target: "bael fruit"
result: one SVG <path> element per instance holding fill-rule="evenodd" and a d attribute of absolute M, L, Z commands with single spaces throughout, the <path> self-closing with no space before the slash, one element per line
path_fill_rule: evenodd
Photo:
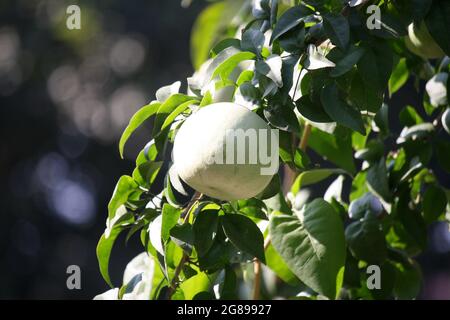
<path fill-rule="evenodd" d="M 430 34 L 424 22 L 422 22 L 419 27 L 415 24 L 411 23 L 408 27 L 408 35 L 405 40 L 406 45 L 409 50 L 417 55 L 427 59 L 436 59 L 445 56 L 445 54 L 443 51 L 435 41 Z"/>
<path fill-rule="evenodd" d="M 172 156 L 177 173 L 190 187 L 208 196 L 222 200 L 233 200 L 250 198 L 256 196 L 264 190 L 272 179 L 273 174 L 262 174 L 261 169 L 269 167 L 272 163 L 268 164 L 261 160 L 260 153 L 270 156 L 272 152 L 271 147 L 272 138 L 269 133 L 270 127 L 256 114 L 244 107 L 233 103 L 222 102 L 212 104 L 202 108 L 187 119 L 176 134 Z M 239 148 L 239 143 L 234 143 L 234 153 L 231 161 L 227 161 L 227 134 L 229 129 L 234 134 L 241 132 L 253 132 L 257 135 L 257 142 L 251 146 L 246 136 L 245 148 Z M 259 128 L 269 136 L 265 141 L 259 139 Z M 241 156 L 245 150 L 245 160 L 242 164 L 237 161 L 237 156 Z M 256 161 L 250 161 L 252 155 Z M 273 151 L 278 153 L 278 148 Z"/>

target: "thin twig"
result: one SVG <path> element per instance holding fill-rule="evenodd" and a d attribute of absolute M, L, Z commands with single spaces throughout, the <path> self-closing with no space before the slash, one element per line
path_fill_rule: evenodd
<path fill-rule="evenodd" d="M 253 296 L 253 300 L 259 300 L 260 296 L 261 276 L 261 263 L 258 258 L 254 263 L 254 277 Z"/>
<path fill-rule="evenodd" d="M 171 281 L 168 291 L 168 299 L 170 300 L 172 296 L 177 289 L 179 284 L 179 276 L 185 264 L 185 263 L 189 261 L 189 256 L 185 253 L 183 251 L 183 255 L 178 265 L 175 270 L 174 275 Z M 184 218 L 183 220 L 185 224 L 189 219 L 189 217 L 190 211 L 195 202 L 199 200 L 202 196 L 202 194 L 198 192 L 196 192 L 187 206 L 183 213 L 184 214 Z"/>

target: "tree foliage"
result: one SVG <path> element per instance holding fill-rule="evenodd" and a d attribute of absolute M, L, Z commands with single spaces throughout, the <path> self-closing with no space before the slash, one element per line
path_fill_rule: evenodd
<path fill-rule="evenodd" d="M 153 138 L 139 153 L 133 175 L 120 178 L 108 208 L 107 227 L 97 249 L 100 269 L 105 280 L 113 286 L 108 274 L 108 264 L 113 244 L 120 233 L 127 233 L 126 239 L 137 233 L 153 269 L 153 279 L 140 279 L 151 283 L 148 299 L 238 298 L 239 285 L 259 280 L 250 267 L 252 262 L 265 264 L 282 282 L 277 288 L 289 288 L 287 299 L 305 291 L 311 299 L 322 297 L 347 299 L 414 298 L 419 292 L 421 284 L 420 269 L 414 259 L 427 245 L 427 226 L 434 222 L 449 220 L 449 191 L 442 186 L 436 172 L 443 174 L 450 172 L 449 111 L 448 99 L 450 58 L 428 60 L 409 51 L 405 44 L 409 24 L 426 24 L 432 38 L 448 56 L 450 52 L 450 39 L 446 32 L 450 27 L 450 3 L 446 1 L 377 0 L 361 1 L 324 0 L 287 1 L 267 0 L 235 1 L 211 3 L 200 15 L 192 34 L 192 59 L 197 72 L 187 80 L 187 93 L 180 92 L 180 83 L 162 88 L 156 93 L 156 100 L 143 107 L 131 120 L 120 141 L 121 155 L 128 138 L 143 122 L 153 118 Z M 159 169 L 170 167 L 170 149 L 179 126 L 199 107 L 226 100 L 247 106 L 280 131 L 280 160 L 285 170 L 282 176 L 276 175 L 263 194 L 251 199 L 223 202 L 195 193 L 170 171 Z M 414 106 L 405 105 L 400 113 L 390 112 L 390 97 L 408 83 L 412 83 L 424 98 Z M 380 265 L 384 284 L 382 290 L 368 290 L 366 284 L 366 267 L 371 264 Z M 332 176 L 337 177 L 320 198 L 304 200 L 305 188 L 330 181 Z M 370 28 L 368 22 L 376 8 L 380 13 L 377 28 Z M 134 280 L 124 283 L 120 291 L 132 292 Z M 401 122 L 402 132 L 392 132 L 392 122 Z M 163 174 L 165 181 L 163 189 L 153 182 Z M 280 293 L 263 290 L 260 296 L 269 298 Z"/>

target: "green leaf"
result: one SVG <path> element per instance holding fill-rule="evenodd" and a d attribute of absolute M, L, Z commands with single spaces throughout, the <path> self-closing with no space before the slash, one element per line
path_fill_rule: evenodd
<path fill-rule="evenodd" d="M 163 205 L 162 212 L 161 234 L 161 239 L 162 237 L 163 242 L 165 242 L 169 239 L 170 235 L 170 231 L 178 222 L 181 213 L 179 209 L 175 208 L 170 205 L 166 203 L 166 204 Z"/>
<path fill-rule="evenodd" d="M 342 273 L 344 268 L 346 252 L 343 224 L 339 216 L 330 204 L 321 199 L 316 199 L 305 206 L 298 216 L 292 215 L 273 215 L 270 222 L 269 229 L 273 245 L 289 267 L 297 276 L 303 282 L 317 292 L 331 298 L 335 298 L 342 284 Z"/>
<path fill-rule="evenodd" d="M 384 233 L 380 222 L 374 214 L 368 213 L 364 218 L 351 224 L 346 228 L 345 235 L 347 243 L 352 254 L 356 258 L 370 263 L 381 264 L 387 258 L 387 248 Z"/>
<path fill-rule="evenodd" d="M 325 111 L 320 103 L 316 103 L 312 101 L 309 95 L 304 95 L 299 99 L 295 102 L 297 109 L 303 117 L 311 121 L 321 123 L 329 123 L 334 121 L 330 117 Z"/>
<path fill-rule="evenodd" d="M 156 113 L 161 104 L 161 103 L 157 102 L 153 102 L 143 107 L 138 111 L 134 114 L 122 135 L 119 142 L 119 150 L 121 158 L 123 158 L 124 146 L 127 141 L 131 135 L 143 122 Z"/>
<path fill-rule="evenodd" d="M 324 29 L 326 33 L 332 42 L 334 44 L 338 47 L 344 50 L 346 49 L 349 43 L 350 35 L 350 30 L 348 22 L 346 18 L 340 14 L 329 13 L 323 16 L 323 21 Z"/>
<path fill-rule="evenodd" d="M 260 30 L 256 29 L 248 29 L 242 34 L 241 47 L 243 51 L 247 51 L 252 52 L 258 56 L 260 56 L 264 43 L 265 40 L 264 35 Z"/>
<path fill-rule="evenodd" d="M 430 10 L 425 18 L 425 22 L 430 34 L 439 46 L 440 46 L 447 56 L 450 56 L 450 38 L 446 31 L 450 29 L 450 3 L 447 1 L 433 1 Z"/>
<path fill-rule="evenodd" d="M 417 124 L 423 123 L 423 119 L 422 118 L 412 106 L 407 106 L 401 110 L 399 117 L 402 124 L 407 127 L 411 127 Z"/>
<path fill-rule="evenodd" d="M 153 127 L 153 135 L 155 136 L 161 131 L 163 126 L 165 122 L 169 116 L 173 112 L 181 105 L 187 103 L 191 104 L 197 102 L 197 99 L 183 94 L 174 94 L 167 99 L 163 104 L 161 104 L 157 111 Z M 167 126 L 169 124 L 166 124 L 166 128 Z"/>
<path fill-rule="evenodd" d="M 394 292 L 395 296 L 399 299 L 408 300 L 415 299 L 420 292 L 421 287 L 422 283 L 422 274 L 419 265 L 414 261 L 411 265 L 398 263 L 395 264 L 396 272 L 396 278 L 394 286 Z"/>
<path fill-rule="evenodd" d="M 325 112 L 334 120 L 339 124 L 340 124 L 356 131 L 364 135 L 365 135 L 365 127 L 360 112 L 356 110 L 351 107 L 339 97 L 339 91 L 337 85 L 334 83 L 323 87 L 321 94 L 321 99 Z"/>
<path fill-rule="evenodd" d="M 393 52 L 390 46 L 387 42 L 379 40 L 380 41 L 374 41 L 370 44 L 364 43 L 365 53 L 359 61 L 357 65 L 359 73 L 366 87 L 371 88 L 377 92 L 381 92 L 384 91 L 388 84 L 389 78 L 390 78 L 393 66 Z"/>
<path fill-rule="evenodd" d="M 177 81 L 170 85 L 164 86 L 157 90 L 155 95 L 157 100 L 162 103 L 168 99 L 171 95 L 179 93 L 180 85 L 181 87 L 181 82 L 179 81 Z"/>
<path fill-rule="evenodd" d="M 391 96 L 401 88 L 407 81 L 409 77 L 409 70 L 406 62 L 406 58 L 401 58 L 396 66 L 393 71 L 389 80 L 389 92 L 390 96 Z"/>
<path fill-rule="evenodd" d="M 241 62 L 247 60 L 251 60 L 255 58 L 255 53 L 246 51 L 241 51 L 233 47 L 228 47 L 221 52 L 215 57 L 213 61 L 208 67 L 207 71 L 207 75 L 211 74 L 211 77 L 206 80 L 211 80 L 218 76 L 222 79 L 227 79 L 231 73 L 237 66 Z"/>
<path fill-rule="evenodd" d="M 241 200 L 235 201 L 234 205 L 235 205 L 237 211 L 249 217 L 255 218 L 258 219 L 268 220 L 268 219 L 265 213 L 267 210 L 266 206 L 263 201 L 255 198 L 249 198 L 251 199 Z"/>
<path fill-rule="evenodd" d="M 192 225 L 188 223 L 185 223 L 181 225 L 175 225 L 170 231 L 170 236 L 172 241 L 179 246 L 185 250 L 190 254 L 192 250 L 192 246 L 194 245 L 194 235 Z"/>
<path fill-rule="evenodd" d="M 294 195 L 298 193 L 301 188 L 308 185 L 314 184 L 323 180 L 329 177 L 334 174 L 342 174 L 346 172 L 340 169 L 316 169 L 314 170 L 306 171 L 301 173 L 296 179 L 291 187 L 291 191 Z"/>
<path fill-rule="evenodd" d="M 241 47 L 241 42 L 239 39 L 231 38 L 226 38 L 228 39 L 224 39 L 217 43 L 211 50 L 211 55 L 213 58 L 219 54 L 220 52 L 229 47 L 233 47 L 237 49 L 240 49 Z"/>
<path fill-rule="evenodd" d="M 331 70 L 330 75 L 332 77 L 338 77 L 346 73 L 352 69 L 354 65 L 358 63 L 358 62 L 364 54 L 365 52 L 364 48 L 353 46 L 348 51 L 343 58 L 336 62 L 336 67 Z"/>
<path fill-rule="evenodd" d="M 427 223 L 431 223 L 437 220 L 441 216 L 445 213 L 446 208 L 447 204 L 447 197 L 445 191 L 437 185 L 430 185 L 425 192 L 423 196 L 423 204 L 422 202 L 423 216 Z"/>
<path fill-rule="evenodd" d="M 225 234 L 236 247 L 246 253 L 248 253 L 254 256 L 264 263 L 265 263 L 264 246 L 264 238 L 261 232 L 255 223 L 251 219 L 239 214 L 227 214 L 221 218 L 221 223 Z"/>
<path fill-rule="evenodd" d="M 107 283 L 110 287 L 114 287 L 111 281 L 109 274 L 109 262 L 112 249 L 114 244 L 122 229 L 118 227 L 114 227 L 107 238 L 104 233 L 99 241 L 96 249 L 97 259 L 99 264 L 99 268 L 102 276 Z"/>
<path fill-rule="evenodd" d="M 194 244 L 199 256 L 204 256 L 208 252 L 212 245 L 217 232 L 218 220 L 218 211 L 216 210 L 207 209 L 199 212 L 197 216 L 193 225 L 194 239 Z"/>
<path fill-rule="evenodd" d="M 191 34 L 190 46 L 191 50 L 191 57 L 192 63 L 195 69 L 199 69 L 202 63 L 207 60 L 210 50 L 219 37 L 222 28 L 228 24 L 242 6 L 242 1 L 234 1 L 230 3 L 220 2 L 212 4 L 205 8 L 200 14 L 194 24 Z"/>
<path fill-rule="evenodd" d="M 390 202 L 392 196 L 389 187 L 388 180 L 388 176 L 384 157 L 382 159 L 375 163 L 368 169 L 366 177 L 366 181 L 369 188 L 373 193 L 387 202 Z"/>
<path fill-rule="evenodd" d="M 353 174 L 356 170 L 353 157 L 353 151 L 351 143 L 351 137 L 348 133 L 341 136 L 334 134 L 329 134 L 313 127 L 308 143 L 311 148 L 327 160 L 331 161 L 345 170 Z M 339 127 L 335 131 L 342 131 Z M 345 128 L 340 128 L 346 130 Z"/>
<path fill-rule="evenodd" d="M 206 291 L 210 289 L 212 282 L 210 276 L 205 273 L 201 272 L 196 275 L 184 281 L 180 285 L 181 290 L 184 294 L 184 299 L 188 300 L 192 300 L 198 293 Z"/>
<path fill-rule="evenodd" d="M 160 129 L 161 131 L 165 129 L 170 125 L 171 125 L 175 118 L 186 110 L 191 105 L 198 102 L 197 100 L 189 100 L 179 105 L 172 111 L 170 113 L 165 119 Z"/>
<path fill-rule="evenodd" d="M 282 87 L 283 85 L 281 70 L 282 68 L 282 58 L 278 55 L 270 55 L 265 61 L 259 60 L 256 63 L 255 68 L 257 72 L 267 77 L 273 81 L 278 87 Z"/>
<path fill-rule="evenodd" d="M 271 242 L 265 251 L 266 262 L 268 267 L 281 279 L 285 282 L 293 286 L 299 286 L 300 282 L 296 275 L 291 271 L 282 258 L 274 248 Z"/>
<path fill-rule="evenodd" d="M 303 5 L 298 5 L 300 6 L 295 6 L 289 9 L 282 14 L 279 18 L 273 30 L 270 42 L 271 43 L 282 35 L 298 25 L 309 15 L 315 13 L 311 9 Z"/>
<path fill-rule="evenodd" d="M 268 107 L 264 109 L 264 115 L 267 120 L 275 127 L 281 130 L 290 132 L 298 134 L 300 131 L 300 126 L 297 117 L 293 111 L 288 104 L 284 104 L 277 99 L 270 101 Z"/>
<path fill-rule="evenodd" d="M 126 203 L 131 193 L 133 193 L 139 187 L 132 177 L 125 175 L 120 177 L 119 181 L 117 183 L 111 199 L 108 205 L 108 219 L 113 219 L 116 214 L 117 209 L 122 205 Z"/>

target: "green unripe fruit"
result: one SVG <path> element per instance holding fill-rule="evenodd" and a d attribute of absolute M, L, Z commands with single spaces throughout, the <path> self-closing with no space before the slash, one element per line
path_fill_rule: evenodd
<path fill-rule="evenodd" d="M 244 140 L 244 148 L 239 148 L 239 142 L 235 144 L 233 149 L 234 153 L 232 159 L 237 159 L 245 149 L 245 162 L 241 163 L 235 160 L 230 163 L 227 159 L 232 153 L 227 154 L 228 146 L 227 133 L 240 131 L 245 132 L 250 129 L 255 133 L 262 129 L 267 133 L 271 128 L 257 114 L 242 106 L 232 103 L 215 103 L 202 108 L 187 119 L 176 134 L 172 156 L 175 168 L 181 179 L 194 189 L 208 196 L 222 200 L 229 200 L 246 199 L 256 196 L 264 190 L 272 179 L 273 174 L 262 174 L 261 169 L 271 166 L 262 163 L 259 149 L 266 147 L 262 154 L 270 155 L 272 146 L 269 138 L 264 141 L 262 147 L 259 135 L 257 143 L 252 145 L 257 147 L 257 161 L 248 161 L 251 153 L 255 157 L 255 152 L 248 140 Z M 216 159 L 223 159 L 222 163 Z"/>

